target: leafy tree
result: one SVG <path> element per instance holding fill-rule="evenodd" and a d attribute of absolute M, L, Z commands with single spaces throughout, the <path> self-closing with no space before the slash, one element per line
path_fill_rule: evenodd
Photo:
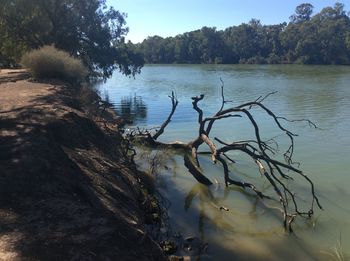
<path fill-rule="evenodd" d="M 217 62 L 222 59 L 222 55 L 220 53 L 220 49 L 221 51 L 223 47 L 223 43 L 221 38 L 219 34 L 216 30 L 216 28 L 203 27 L 200 31 L 200 44 L 202 53 L 201 60 L 202 63 L 213 63 Z"/>
<path fill-rule="evenodd" d="M 324 60 L 321 62 L 328 64 L 348 64 L 350 60 L 350 54 L 349 49 L 347 46 L 347 37 L 350 33 L 350 18 L 346 14 L 344 10 L 344 4 L 336 3 L 333 8 L 329 7 L 325 8 L 318 14 L 313 17 L 311 22 L 316 26 L 317 26 L 318 36 L 317 40 L 319 44 L 320 56 Z"/>
<path fill-rule="evenodd" d="M 251 58 L 256 57 L 260 57 L 266 54 L 266 49 L 264 33 L 263 27 L 259 20 L 253 19 L 247 24 L 245 23 L 231 29 L 230 37 L 229 41 L 233 43 L 232 47 L 232 51 L 239 56 L 239 62 L 243 63 Z"/>
<path fill-rule="evenodd" d="M 72 55 L 81 58 L 92 73 L 98 76 L 109 77 L 116 68 L 126 74 L 134 74 L 138 72 L 142 66 L 142 61 L 141 56 L 132 52 L 124 42 L 124 37 L 128 31 L 125 20 L 126 15 L 106 5 L 106 0 L 0 0 L 0 30 L 2 38 L 6 38 L 6 43 L 0 44 L 1 54 L 16 62 L 23 53 L 31 49 L 35 49 L 45 45 L 53 44 L 58 48 L 67 51 Z M 13 50 L 17 50 L 15 54 L 9 51 L 6 45 L 10 45 Z"/>
<path fill-rule="evenodd" d="M 215 28 L 206 27 L 174 37 L 162 38 L 157 36 L 148 38 L 142 44 L 137 45 L 138 49 L 144 56 L 146 63 L 267 63 L 293 63 L 316 64 L 350 64 L 350 19 L 344 8 L 344 4 L 337 3 L 332 7 L 326 7 L 317 14 L 313 15 L 313 6 L 307 2 L 296 7 L 295 14 L 291 16 L 290 24 L 284 23 L 273 25 L 262 25 L 259 20 L 253 19 L 246 23 L 236 26 L 229 27 L 222 31 Z"/>
<path fill-rule="evenodd" d="M 161 63 L 164 58 L 164 47 L 162 46 L 163 38 L 159 36 L 152 36 L 154 37 L 149 37 L 148 39 L 144 41 L 144 45 L 143 47 L 145 51 L 144 53 L 144 57 L 148 63 Z"/>
<path fill-rule="evenodd" d="M 309 21 L 313 12 L 313 5 L 309 3 L 304 3 L 296 7 L 295 12 L 295 14 L 290 17 L 291 22 L 296 23 L 301 23 L 307 21 Z"/>
<path fill-rule="evenodd" d="M 47 22 L 42 17 L 40 11 L 35 5 L 34 1 L 19 0 L 15 1 L 4 0 L 0 0 L 0 31 L 1 35 L 0 48 L 0 52 L 4 58 L 3 63 L 8 64 L 15 64 L 15 61 L 19 60 L 24 52 L 36 47 L 40 46 L 41 42 L 39 39 L 40 31 L 47 31 Z"/>
<path fill-rule="evenodd" d="M 192 63 L 203 63 L 202 59 L 203 57 L 202 41 L 203 39 L 201 30 L 196 30 L 198 31 L 190 32 L 189 35 L 190 39 L 189 46 L 188 54 L 190 57 L 191 64 Z"/>
<path fill-rule="evenodd" d="M 174 56 L 176 62 L 179 63 L 184 63 L 188 62 L 188 53 L 189 39 L 189 35 L 185 33 L 186 34 L 180 35 L 175 37 Z"/>
<path fill-rule="evenodd" d="M 268 55 L 271 59 L 271 57 L 275 57 L 274 63 L 276 63 L 283 54 L 283 47 L 281 42 L 281 38 L 280 36 L 283 31 L 286 27 L 286 23 L 281 23 L 281 24 L 265 26 L 264 31 L 265 29 L 265 38 L 267 42 L 265 43 L 267 48 L 268 48 Z"/>

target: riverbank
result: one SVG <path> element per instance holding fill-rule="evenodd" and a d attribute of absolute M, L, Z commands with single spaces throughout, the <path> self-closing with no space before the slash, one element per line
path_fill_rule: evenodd
<path fill-rule="evenodd" d="M 2 70 L 0 74 L 0 251 L 0 260 L 164 260 L 160 246 L 146 232 L 145 225 L 148 197 L 152 197 L 147 193 L 153 189 L 148 179 L 133 166 L 123 155 L 121 143 L 122 139 L 117 129 L 119 120 L 111 111 L 103 112 L 87 106 L 87 99 L 95 98 L 85 90 L 83 92 L 59 81 L 39 82 L 32 81 L 27 73 L 22 71 L 14 72 Z"/>

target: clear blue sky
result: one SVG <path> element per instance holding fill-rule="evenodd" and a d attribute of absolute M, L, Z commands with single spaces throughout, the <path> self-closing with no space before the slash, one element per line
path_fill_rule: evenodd
<path fill-rule="evenodd" d="M 129 33 L 126 39 L 135 43 L 143 40 L 148 36 L 158 35 L 163 37 L 176 35 L 182 33 L 198 29 L 204 26 L 215 27 L 222 29 L 234 25 L 238 25 L 244 22 L 248 22 L 252 18 L 257 18 L 264 24 L 274 24 L 289 21 L 289 16 L 293 14 L 296 6 L 306 2 L 311 3 L 314 7 L 314 13 L 319 12 L 323 7 L 332 6 L 337 2 L 341 2 L 345 4 L 345 10 L 350 10 L 350 0 L 342 0 L 338 1 L 326 0 L 314 0 L 310 1 L 304 0 L 223 0 L 107 0 L 107 3 L 120 11 L 128 14 L 127 21 L 127 25 L 130 29 Z"/>

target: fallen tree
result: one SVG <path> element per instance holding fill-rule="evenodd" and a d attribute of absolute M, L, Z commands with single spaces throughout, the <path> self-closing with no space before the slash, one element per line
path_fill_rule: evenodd
<path fill-rule="evenodd" d="M 211 180 L 206 177 L 200 166 L 198 158 L 200 154 L 209 154 L 214 164 L 219 163 L 222 167 L 226 186 L 234 185 L 246 189 L 251 189 L 259 198 L 279 201 L 281 207 L 279 208 L 283 216 L 283 225 L 286 230 L 292 232 L 292 224 L 297 216 L 309 218 L 313 217 L 315 205 L 319 208 L 323 209 L 315 192 L 315 188 L 312 180 L 299 169 L 299 163 L 293 162 L 294 144 L 294 138 L 296 134 L 286 129 L 281 122 L 286 121 L 290 122 L 301 121 L 306 121 L 311 127 L 318 128 L 315 124 L 309 120 L 305 119 L 297 120 L 290 120 L 284 117 L 278 116 L 262 103 L 264 100 L 275 92 L 270 93 L 253 101 L 247 102 L 233 107 L 225 108 L 230 101 L 226 100 L 224 94 L 224 85 L 222 81 L 221 92 L 221 105 L 218 111 L 213 115 L 209 117 L 204 117 L 203 111 L 199 106 L 200 101 L 204 100 L 204 94 L 192 98 L 193 109 L 198 113 L 198 134 L 197 138 L 187 143 L 177 141 L 170 143 L 165 143 L 157 141 L 169 123 L 178 105 L 178 101 L 173 91 L 170 97 L 172 108 L 168 117 L 159 129 L 149 130 L 144 130 L 136 129 L 128 134 L 130 140 L 137 140 L 155 148 L 168 148 L 182 150 L 184 154 L 184 163 L 188 170 L 197 181 L 208 186 L 212 185 Z M 268 196 L 258 189 L 256 185 L 249 183 L 232 179 L 230 176 L 230 168 L 228 163 L 235 163 L 235 160 L 227 154 L 230 151 L 239 151 L 247 155 L 253 160 L 262 176 L 269 182 L 275 192 L 275 197 Z M 211 138 L 210 133 L 215 123 L 223 119 L 234 119 L 239 117 L 246 117 L 251 124 L 255 134 L 255 138 L 251 140 L 235 141 L 228 143 L 217 137 Z M 251 112 L 252 108 L 256 108 L 262 111 L 273 120 L 276 126 L 289 140 L 289 145 L 287 149 L 283 154 L 284 160 L 280 161 L 273 157 L 277 152 L 278 148 L 270 145 L 272 139 L 265 141 L 261 139 L 261 132 L 256 120 Z M 293 181 L 293 175 L 299 175 L 303 180 L 309 184 L 312 199 L 310 205 L 307 210 L 300 210 L 295 194 L 287 185 L 286 181 Z M 209 152 L 198 152 L 201 145 L 208 147 Z"/>

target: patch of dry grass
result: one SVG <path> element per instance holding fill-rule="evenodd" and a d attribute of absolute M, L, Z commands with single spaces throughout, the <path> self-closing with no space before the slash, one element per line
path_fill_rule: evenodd
<path fill-rule="evenodd" d="M 23 55 L 21 60 L 21 64 L 28 68 L 36 78 L 57 78 L 67 80 L 73 82 L 80 82 L 88 75 L 88 71 L 81 61 L 71 56 L 66 52 L 58 49 L 53 46 L 45 46 L 37 50 L 33 50 Z"/>

